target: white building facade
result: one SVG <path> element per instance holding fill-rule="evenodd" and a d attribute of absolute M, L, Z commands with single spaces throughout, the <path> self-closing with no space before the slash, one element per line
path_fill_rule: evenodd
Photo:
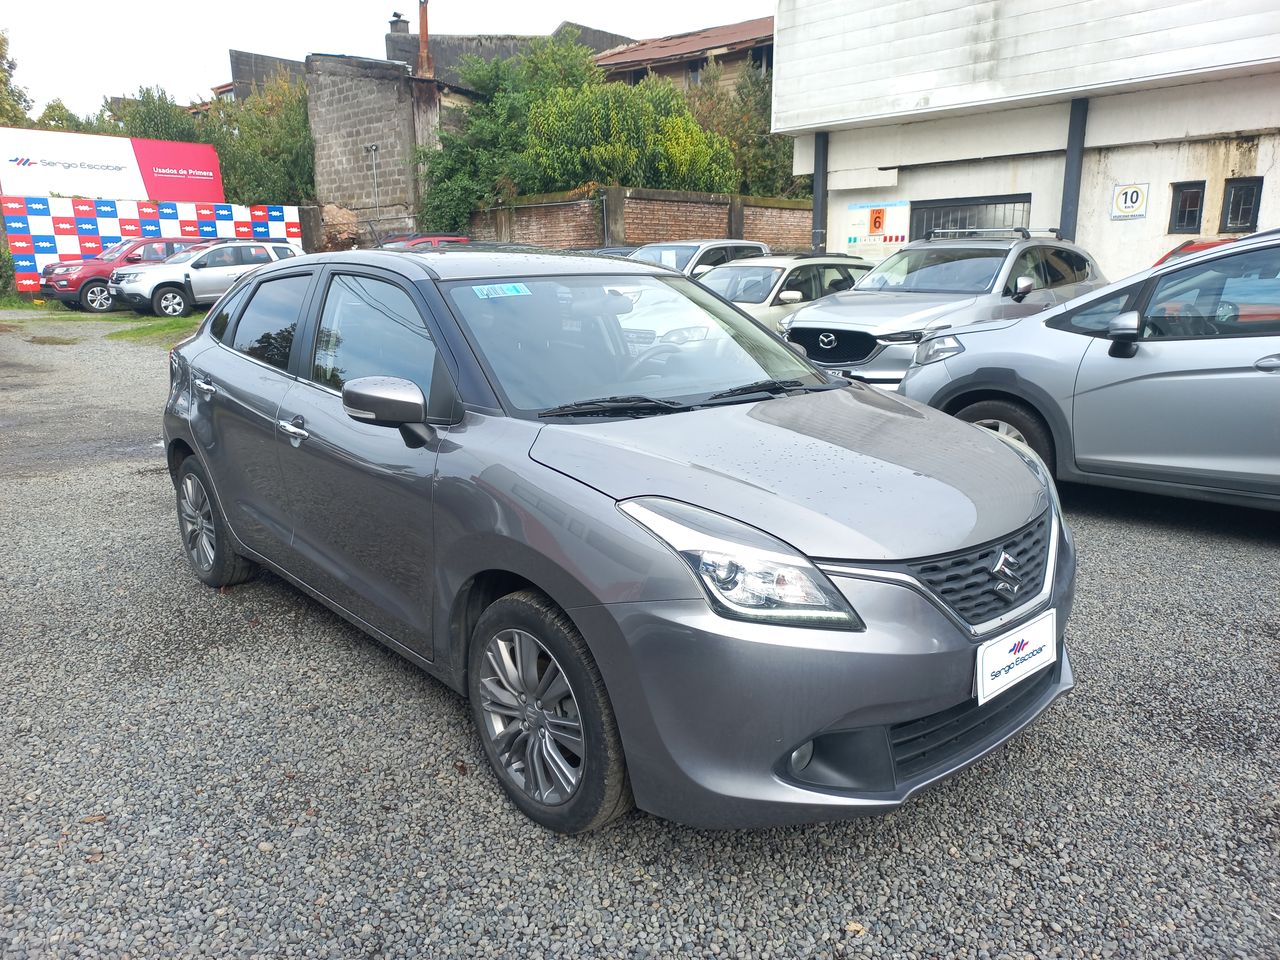
<path fill-rule="evenodd" d="M 815 175 L 815 236 L 828 250 L 881 258 L 931 228 L 1001 227 L 1058 228 L 1090 251 L 1113 280 L 1144 267 L 1183 242 L 1196 237 L 1238 236 L 1280 225 L 1280 0 L 780 0 L 776 21 L 773 128 L 796 137 L 795 172 Z"/>

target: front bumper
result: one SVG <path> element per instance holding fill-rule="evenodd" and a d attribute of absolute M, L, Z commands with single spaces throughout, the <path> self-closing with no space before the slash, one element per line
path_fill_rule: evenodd
<path fill-rule="evenodd" d="M 814 351 L 809 352 L 808 359 L 829 373 L 849 379 L 855 379 L 888 389 L 897 389 L 903 377 L 913 360 L 917 344 L 913 342 L 879 344 L 863 361 L 825 363 L 819 353 Z"/>
<path fill-rule="evenodd" d="M 137 284 L 125 283 L 126 284 L 109 283 L 108 291 L 114 300 L 136 307 L 141 306 L 150 306 L 150 290 Z"/>
<path fill-rule="evenodd" d="M 59 285 L 59 277 L 41 276 L 40 291 L 42 296 L 55 299 L 63 303 L 73 303 L 79 301 L 81 283 L 78 277 L 75 281 L 66 280 L 64 285 Z"/>
<path fill-rule="evenodd" d="M 1075 685 L 1062 635 L 1074 596 L 1074 548 L 1065 530 L 1060 533 L 1053 586 L 1047 601 L 976 640 L 918 591 L 899 584 L 833 576 L 833 580 L 868 624 L 866 632 L 852 633 L 739 623 L 718 617 L 701 600 L 611 604 L 569 611 L 595 653 L 617 717 L 637 805 L 651 813 L 696 827 L 756 827 L 888 813 L 918 791 L 970 765 L 1020 731 Z M 1057 612 L 1059 654 L 1055 665 L 1030 676 L 979 708 L 973 695 L 977 645 L 1053 607 Z M 792 751 L 811 740 L 818 744 L 811 766 L 797 773 L 788 764 Z"/>

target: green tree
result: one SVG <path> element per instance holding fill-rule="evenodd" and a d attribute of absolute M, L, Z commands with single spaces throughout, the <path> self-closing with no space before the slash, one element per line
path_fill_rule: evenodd
<path fill-rule="evenodd" d="M 282 72 L 243 101 L 215 101 L 195 125 L 198 139 L 214 146 L 218 152 L 227 202 L 249 204 L 267 202 L 301 204 L 314 200 L 314 145 L 309 125 L 305 84 L 291 82 Z"/>
<path fill-rule="evenodd" d="M 557 88 L 534 105 L 529 120 L 525 161 L 536 191 L 568 190 L 591 182 L 666 189 L 723 192 L 732 190 L 737 182 L 729 140 L 703 129 L 690 112 L 685 101 L 669 80 L 650 75 L 637 85 L 610 83 Z"/>
<path fill-rule="evenodd" d="M 522 55 L 488 61 L 473 56 L 465 58 L 460 67 L 460 83 L 478 96 L 464 117 L 462 130 L 457 133 L 442 132 L 440 149 L 423 152 L 419 157 L 426 188 L 419 215 L 423 227 L 450 231 L 467 230 L 471 211 L 478 205 L 529 190 L 533 179 L 525 158 L 529 114 L 532 106 L 556 89 L 603 83 L 603 74 L 589 48 L 577 43 L 577 31 L 567 30 L 558 36 L 535 39 Z"/>
<path fill-rule="evenodd" d="M 15 84 L 13 78 L 16 65 L 9 53 L 9 39 L 6 31 L 0 30 L 0 126 L 26 126 L 29 122 L 28 112 L 32 106 L 31 101 L 25 90 Z"/>
<path fill-rule="evenodd" d="M 73 113 L 60 99 L 54 99 L 47 104 L 41 113 L 34 121 L 34 126 L 43 129 L 77 132 L 93 130 L 93 118 L 82 118 Z"/>
<path fill-rule="evenodd" d="M 192 142 L 198 140 L 197 121 L 188 108 L 180 105 L 160 87 L 142 87 L 135 98 L 123 99 L 115 104 L 107 104 L 106 108 L 113 110 L 117 116 L 121 127 L 120 133 L 129 137 L 149 139 Z"/>
<path fill-rule="evenodd" d="M 739 179 L 734 192 L 757 196 L 810 196 L 812 192 L 811 177 L 795 177 L 792 173 L 793 140 L 789 136 L 771 134 L 772 74 L 746 68 L 733 85 L 724 82 L 724 67 L 714 61 L 703 71 L 701 84 L 685 94 L 691 111 L 701 126 L 729 139 Z"/>

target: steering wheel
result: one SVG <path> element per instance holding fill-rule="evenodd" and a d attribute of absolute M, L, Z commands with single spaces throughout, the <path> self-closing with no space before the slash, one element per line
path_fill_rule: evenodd
<path fill-rule="evenodd" d="M 1215 323 L 1231 324 L 1238 322 L 1240 314 L 1240 310 L 1238 304 L 1230 301 L 1220 300 L 1216 309 L 1214 320 Z"/>
<path fill-rule="evenodd" d="M 681 345 L 670 342 L 658 342 L 645 349 L 626 366 L 622 373 L 622 380 L 629 380 L 645 364 L 660 356 L 681 350 Z"/>

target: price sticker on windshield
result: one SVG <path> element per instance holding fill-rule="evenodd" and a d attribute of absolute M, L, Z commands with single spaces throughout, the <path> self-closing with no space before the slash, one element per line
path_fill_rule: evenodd
<path fill-rule="evenodd" d="M 1113 193 L 1113 201 L 1110 219 L 1115 220 L 1129 220 L 1146 218 L 1149 183 L 1115 185 Z"/>

